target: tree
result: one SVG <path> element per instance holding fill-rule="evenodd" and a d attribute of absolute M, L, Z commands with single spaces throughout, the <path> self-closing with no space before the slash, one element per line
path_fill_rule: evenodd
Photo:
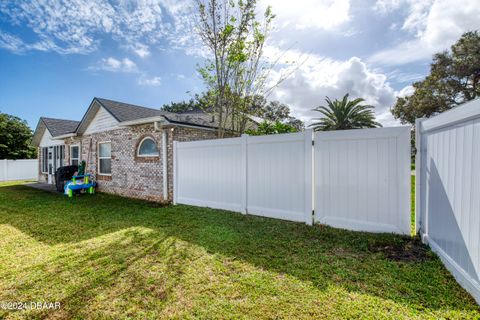
<path fill-rule="evenodd" d="M 290 115 L 290 107 L 287 105 L 278 101 L 267 101 L 265 97 L 258 95 L 252 98 L 252 110 L 255 116 L 257 116 L 267 121 L 272 122 L 279 122 L 294 127 L 298 131 L 302 131 L 304 128 L 304 123 L 300 120 Z"/>
<path fill-rule="evenodd" d="M 27 124 L 26 121 L 15 116 L 4 113 L 0 113 L 0 159 L 25 159 L 36 158 L 36 149 L 31 145 L 32 135 L 33 137 L 32 131 Z"/>
<path fill-rule="evenodd" d="M 291 125 L 277 121 L 274 122 L 264 121 L 263 122 L 259 124 L 258 128 L 254 130 L 250 129 L 246 130 L 246 133 L 250 135 L 262 135 L 277 134 L 286 133 L 299 132 L 296 128 Z"/>
<path fill-rule="evenodd" d="M 352 100 L 348 100 L 348 94 L 346 94 L 341 101 L 336 99 L 333 101 L 328 97 L 326 97 L 327 106 L 320 106 L 312 110 L 322 113 L 323 117 L 314 119 L 319 121 L 315 122 L 310 125 L 316 131 L 342 130 L 349 129 L 356 129 L 381 127 L 381 124 L 375 121 L 375 116 L 372 110 L 373 110 L 374 106 L 360 104 L 366 100 L 359 98 Z"/>
<path fill-rule="evenodd" d="M 193 99 L 188 100 L 190 101 L 171 102 L 170 104 L 165 104 L 162 106 L 162 110 L 165 111 L 176 113 L 181 113 L 198 111 L 203 110 L 195 103 L 197 102 Z"/>
<path fill-rule="evenodd" d="M 165 104 L 162 106 L 162 110 L 175 113 L 195 112 L 199 111 L 203 111 L 207 112 L 211 111 L 211 99 L 212 94 L 209 92 L 205 92 L 200 94 L 195 94 L 194 97 L 187 101 L 176 102 L 172 102 L 169 104 Z"/>
<path fill-rule="evenodd" d="M 478 31 L 464 33 L 461 38 L 451 47 L 451 51 L 447 51 L 440 53 L 434 55 L 430 70 L 430 74 L 422 81 L 413 83 L 414 93 L 406 97 L 399 97 L 391 110 L 394 117 L 404 123 L 414 124 L 417 118 L 429 117 L 450 109 L 460 104 L 480 96 L 480 36 Z"/>
<path fill-rule="evenodd" d="M 258 95 L 264 96 L 267 91 L 266 84 L 267 79 L 271 80 L 268 72 L 274 67 L 262 58 L 264 45 L 269 33 L 274 16 L 269 6 L 265 12 L 261 21 L 256 18 L 256 0 L 195 0 L 198 11 L 196 32 L 211 55 L 204 66 L 197 68 L 209 91 L 214 93 L 214 97 L 212 107 L 219 120 L 218 136 L 223 137 L 227 129 L 239 133 L 243 133 L 250 118 L 254 97 Z M 271 86 L 271 89 L 285 79 L 286 75 L 280 75 L 280 79 Z"/>

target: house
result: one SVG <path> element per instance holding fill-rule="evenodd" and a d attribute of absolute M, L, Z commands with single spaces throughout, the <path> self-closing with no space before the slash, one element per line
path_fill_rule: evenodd
<path fill-rule="evenodd" d="M 39 163 L 39 181 L 53 184 L 55 170 L 63 165 L 78 164 L 84 160 L 88 166 L 86 171 L 95 175 L 99 191 L 155 201 L 167 201 L 172 199 L 173 187 L 173 141 L 190 141 L 216 138 L 218 125 L 212 115 L 202 112 L 183 113 L 179 114 L 100 98 L 94 98 L 80 121 L 46 118 L 40 118 L 33 137 L 33 144 L 38 147 Z"/>

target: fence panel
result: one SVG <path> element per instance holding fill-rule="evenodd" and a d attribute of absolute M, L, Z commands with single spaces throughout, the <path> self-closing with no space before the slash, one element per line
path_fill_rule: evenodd
<path fill-rule="evenodd" d="M 222 209 L 312 224 L 312 209 L 315 202 L 315 221 L 346 229 L 377 232 L 410 233 L 410 127 L 388 128 L 315 133 L 315 147 L 312 147 L 312 131 L 268 136 L 245 136 L 228 139 L 175 143 L 174 158 L 174 202 Z"/>
<path fill-rule="evenodd" d="M 243 199 L 244 185 L 242 140 L 245 138 L 230 138 L 225 139 L 185 142 L 175 142 L 174 153 L 175 157 L 174 162 L 174 202 L 179 203 L 203 206 L 240 212 L 244 211 Z"/>
<path fill-rule="evenodd" d="M 476 300 L 480 303 L 480 173 L 480 100 L 477 99 L 427 120 L 417 120 L 417 199 L 416 214 L 423 240 L 436 252 L 461 285 L 474 296 Z"/>
<path fill-rule="evenodd" d="M 247 209 L 248 213 L 287 220 L 305 222 L 312 225 L 312 168 L 311 164 L 312 154 L 312 130 L 298 133 L 248 137 L 247 148 Z"/>
<path fill-rule="evenodd" d="M 410 234 L 410 127 L 405 127 L 389 128 L 350 130 L 331 132 L 316 132 L 314 152 L 315 178 L 314 196 L 315 204 L 315 221 L 336 227 L 359 231 L 382 232 L 391 232 L 405 234 Z"/>
<path fill-rule="evenodd" d="M 26 180 L 38 180 L 38 159 L 27 159 L 11 160 L 5 159 L 0 161 L 0 181 Z"/>

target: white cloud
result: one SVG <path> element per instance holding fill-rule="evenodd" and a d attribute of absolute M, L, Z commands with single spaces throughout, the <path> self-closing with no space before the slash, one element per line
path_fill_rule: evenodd
<path fill-rule="evenodd" d="M 156 76 L 154 77 L 148 78 L 144 76 L 143 76 L 138 79 L 138 84 L 144 86 L 160 86 L 161 84 L 161 77 Z"/>
<path fill-rule="evenodd" d="M 350 0 L 297 0 L 295 1 L 278 1 L 270 2 L 264 1 L 260 3 L 260 8 L 264 9 L 267 5 L 271 4 L 273 13 L 276 15 L 275 22 L 281 28 L 288 26 L 298 29 L 313 28 L 330 30 L 350 20 Z"/>
<path fill-rule="evenodd" d="M 138 72 L 137 64 L 128 58 L 118 59 L 112 57 L 108 57 L 103 59 L 95 66 L 90 67 L 90 69 L 95 71 L 100 70 L 112 72 L 116 72 L 133 73 Z"/>
<path fill-rule="evenodd" d="M 385 125 L 397 124 L 390 115 L 390 107 L 394 104 L 396 93 L 387 81 L 386 75 L 372 70 L 357 56 L 344 61 L 339 61 L 321 57 L 314 54 L 302 54 L 306 60 L 290 77 L 280 84 L 278 88 L 274 89 L 270 97 L 272 99 L 277 99 L 290 105 L 294 114 L 309 123 L 311 119 L 319 115 L 311 109 L 325 103 L 326 95 L 332 99 L 341 98 L 348 92 L 351 98 L 361 97 L 365 99 L 367 104 L 373 105 L 378 119 Z M 272 79 L 279 79 L 281 72 L 286 72 L 289 67 L 285 66 L 272 72 Z M 293 51 L 284 53 L 286 59 L 295 59 L 301 53 Z M 270 53 L 276 50 L 267 48 Z"/>
<path fill-rule="evenodd" d="M 395 10 L 398 10 L 404 6 L 408 7 L 408 14 L 405 19 L 401 29 L 413 35 L 413 39 L 404 42 L 399 44 L 393 48 L 383 50 L 375 54 L 368 60 L 388 65 L 394 65 L 403 64 L 425 59 L 430 59 L 433 53 L 449 48 L 464 32 L 474 30 L 480 29 L 480 7 L 477 0 L 465 0 L 460 3 L 456 0 L 428 0 L 424 1 L 404 0 L 380 0 L 376 2 L 375 11 L 382 13 L 388 13 Z"/>
<path fill-rule="evenodd" d="M 388 73 L 387 76 L 389 80 L 394 81 L 398 83 L 412 83 L 412 82 L 421 80 L 425 78 L 425 75 L 423 74 L 412 72 L 405 72 L 401 70 L 397 69 L 393 71 Z"/>
<path fill-rule="evenodd" d="M 413 94 L 415 90 L 413 86 L 409 85 L 403 88 L 398 92 L 397 92 L 396 96 L 399 97 L 404 97 L 409 96 Z"/>
<path fill-rule="evenodd" d="M 77 53 L 84 54 L 92 52 L 99 48 L 101 36 L 107 35 L 120 43 L 122 47 L 129 49 L 140 57 L 147 57 L 150 53 L 150 46 L 157 44 L 160 39 L 172 39 L 183 30 L 181 25 L 185 20 L 184 15 L 190 4 L 187 0 L 174 1 L 164 0 L 125 1 L 111 2 L 99 0 L 28 0 L 30 1 L 0 2 L 0 13 L 4 21 L 8 21 L 13 25 L 20 25 L 30 28 L 36 36 L 36 39 L 28 42 L 14 35 L 3 32 L 0 41 L 0 46 L 15 52 L 20 52 L 30 50 L 54 51 L 63 54 Z"/>
<path fill-rule="evenodd" d="M 17 37 L 4 32 L 3 33 L 0 29 L 0 47 L 4 48 L 16 53 L 20 53 L 24 52 L 26 48 L 24 47 L 23 42 L 20 38 Z"/>
<path fill-rule="evenodd" d="M 129 49 L 135 53 L 137 55 L 142 58 L 144 58 L 150 56 L 151 52 L 150 51 L 149 46 L 140 43 L 136 43 L 136 44 L 128 46 L 128 50 Z"/>

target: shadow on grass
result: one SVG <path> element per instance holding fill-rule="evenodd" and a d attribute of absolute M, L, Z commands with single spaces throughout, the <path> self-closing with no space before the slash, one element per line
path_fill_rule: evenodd
<path fill-rule="evenodd" d="M 68 265 L 68 270 L 77 269 L 88 273 L 88 265 L 105 266 L 99 270 L 99 278 L 86 276 L 84 285 L 81 274 L 66 296 L 64 301 L 86 301 L 95 294 L 98 287 L 110 286 L 118 280 L 119 275 L 137 260 L 149 255 L 171 259 L 166 265 L 173 266 L 165 273 L 177 278 L 186 262 L 182 254 L 168 249 L 166 242 L 178 239 L 202 247 L 209 253 L 222 255 L 232 260 L 241 260 L 263 269 L 293 276 L 312 285 L 321 290 L 327 290 L 329 286 L 340 286 L 351 292 L 372 295 L 418 309 L 480 311 L 473 300 L 455 281 L 435 256 L 430 251 L 422 261 L 392 261 L 381 251 L 369 249 L 385 246 L 402 246 L 410 238 L 386 234 L 372 234 L 345 231 L 321 226 L 309 227 L 303 224 L 238 214 L 224 211 L 186 206 L 173 206 L 158 208 L 147 202 L 103 194 L 79 196 L 73 199 L 20 186 L 0 187 L 0 224 L 8 224 L 39 241 L 49 245 L 62 245 L 73 247 L 73 251 L 54 257 L 56 266 Z M 81 259 L 72 259 L 76 254 L 75 247 L 86 240 L 106 237 L 119 231 L 123 235 L 112 243 L 92 249 Z M 68 278 L 59 270 L 51 270 L 48 276 L 53 283 Z M 49 261 L 41 265 L 37 265 L 39 277 L 44 275 L 40 271 L 49 269 Z M 71 316 L 82 311 L 73 307 L 66 309 Z M 150 232 L 138 234 L 131 228 L 143 228 Z M 141 291 L 146 284 L 140 280 L 134 284 Z M 19 286 L 35 285 L 35 278 Z M 171 287 L 162 289 L 167 296 Z"/>

